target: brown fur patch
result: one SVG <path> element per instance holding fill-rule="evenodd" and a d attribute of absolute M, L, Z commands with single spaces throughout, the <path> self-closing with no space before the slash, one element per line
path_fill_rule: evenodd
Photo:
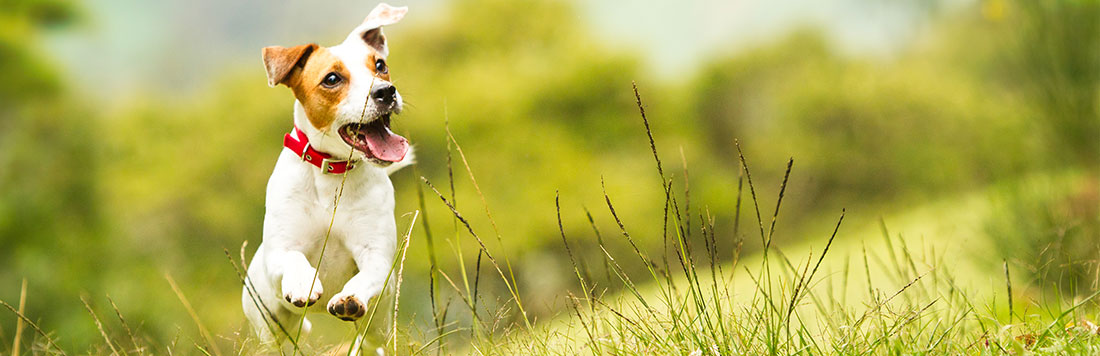
<path fill-rule="evenodd" d="M 371 72 L 375 76 L 386 81 L 390 81 L 390 77 L 388 68 L 389 64 L 388 61 L 386 62 L 387 70 L 385 73 L 379 73 L 376 69 L 376 62 L 378 58 L 377 52 L 372 49 L 371 54 L 367 56 L 366 66 Z"/>
<path fill-rule="evenodd" d="M 299 66 L 301 61 L 309 56 L 312 52 L 319 47 L 315 44 L 312 43 L 289 48 L 278 46 L 271 46 L 263 48 L 262 53 L 269 85 L 274 86 L 278 84 L 285 84 L 295 67 Z"/>
<path fill-rule="evenodd" d="M 299 69 L 287 80 L 287 84 L 292 90 L 295 96 L 305 109 L 308 119 L 314 127 L 320 130 L 325 130 L 334 121 L 338 104 L 342 102 L 346 96 L 352 79 L 350 73 L 344 66 L 343 62 L 327 49 L 322 47 L 314 51 L 306 62 L 304 68 Z M 320 84 L 328 74 L 334 72 L 341 76 L 342 82 L 334 88 L 326 87 Z"/>

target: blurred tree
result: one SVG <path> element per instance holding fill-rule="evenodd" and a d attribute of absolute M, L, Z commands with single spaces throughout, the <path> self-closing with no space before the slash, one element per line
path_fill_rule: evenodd
<path fill-rule="evenodd" d="M 1008 76 L 1042 112 L 1049 131 L 1054 137 L 1051 141 L 1071 156 L 1095 170 L 1100 170 L 1100 1 L 1089 0 L 1050 1 L 1012 0 L 1000 25 L 1006 38 L 1006 50 L 1003 54 L 1009 66 Z"/>
<path fill-rule="evenodd" d="M 987 230 L 1001 242 L 998 246 L 1000 255 L 1029 269 L 1031 282 L 1051 291 L 1080 295 L 1096 290 L 1100 278 L 1097 257 L 1100 253 L 1100 153 L 1100 0 L 1039 1 L 1019 0 L 988 0 L 983 3 L 984 27 L 988 28 L 992 44 L 989 63 L 997 82 L 1016 91 L 1017 100 L 1028 104 L 1039 134 L 1050 148 L 1045 165 L 1056 171 L 1071 167 L 1085 169 L 1085 174 L 1067 182 L 1049 181 L 1025 182 L 1007 187 L 999 204 L 998 218 L 987 223 Z"/>
<path fill-rule="evenodd" d="M 4 114 L 10 118 L 20 108 L 33 106 L 25 101 L 49 99 L 56 97 L 59 87 L 55 72 L 39 52 L 35 44 L 36 35 L 43 29 L 66 24 L 72 21 L 75 15 L 71 7 L 65 2 L 55 1 L 13 0 L 0 2 L 0 69 L 0 74 L 5 79 L 0 85 L 0 107 L 4 108 Z"/>
<path fill-rule="evenodd" d="M 96 119 L 66 99 L 65 89 L 51 63 L 39 46 L 41 33 L 74 23 L 77 19 L 76 5 L 65 0 L 9 0 L 0 2 L 0 149 L 0 245 L 6 246 L 0 252 L 0 298 L 9 301 L 17 299 L 19 281 L 24 278 L 30 280 L 28 314 L 50 321 L 51 328 L 66 331 L 86 329 L 87 316 L 71 313 L 71 309 L 53 307 L 53 302 L 78 303 L 77 292 L 96 284 L 98 271 L 91 267 L 111 256 L 110 249 L 102 248 L 102 218 L 97 200 L 95 143 L 98 136 Z M 77 332 L 67 336 L 66 341 L 85 340 L 94 334 Z M 0 321 L 12 321 L 15 316 L 0 312 Z M 10 340 L 12 328 L 3 328 L 5 339 Z"/>
<path fill-rule="evenodd" d="M 818 32 L 805 28 L 787 36 L 777 43 L 748 51 L 735 57 L 716 60 L 701 72 L 694 83 L 696 95 L 694 107 L 704 129 L 702 133 L 709 139 L 710 149 L 731 160 L 736 160 L 737 153 L 732 143 L 733 138 L 752 139 L 752 135 L 773 124 L 771 115 L 775 112 L 768 111 L 771 97 L 785 89 L 780 87 L 797 80 L 798 68 L 836 67 L 836 61 L 824 38 Z"/>
<path fill-rule="evenodd" d="M 930 62 L 919 57 L 885 61 L 851 59 L 836 55 L 821 35 L 805 30 L 794 33 L 781 41 L 710 65 L 698 78 L 696 109 L 712 148 L 734 166 L 739 161 L 731 143 L 734 138 L 742 138 L 746 154 L 758 161 L 771 162 L 794 156 L 800 173 L 791 183 L 799 185 L 795 198 L 854 204 L 917 196 L 924 198 L 971 188 L 996 180 L 1013 177 L 1042 153 L 1035 141 L 1023 139 L 1029 124 L 1024 121 L 1017 104 L 1001 102 L 994 89 L 963 72 L 946 71 L 943 63 Z M 767 177 L 778 177 L 782 167 L 760 170 Z"/>

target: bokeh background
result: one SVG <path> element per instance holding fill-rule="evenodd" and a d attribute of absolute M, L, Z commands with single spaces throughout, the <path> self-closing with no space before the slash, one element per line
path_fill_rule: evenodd
<path fill-rule="evenodd" d="M 385 30 L 390 40 L 392 76 L 408 105 L 393 126 L 416 145 L 419 165 L 394 174 L 399 231 L 409 229 L 410 212 L 417 210 L 421 174 L 447 194 L 450 156 L 457 205 L 492 248 L 510 261 L 531 314 L 542 319 L 557 316 L 573 272 L 558 235 L 554 198 L 560 193 L 565 231 L 583 260 L 598 268 L 601 256 L 584 211 L 588 209 L 607 236 L 618 229 L 605 210 L 601 182 L 643 247 L 659 250 L 663 195 L 630 85 L 636 80 L 666 169 L 677 182 L 689 175 L 691 219 L 704 212 L 715 219 L 720 248 L 729 251 L 742 240 L 744 255 L 761 249 L 758 240 L 732 234 L 739 168 L 735 139 L 741 143 L 761 196 L 774 197 L 790 156 L 795 160 L 776 245 L 817 237 L 843 207 L 855 225 L 873 223 L 883 216 L 982 192 L 993 214 L 975 228 L 996 247 L 962 254 L 991 267 L 1010 260 L 1034 293 L 1081 294 L 1096 288 L 1100 242 L 1100 2 L 1087 0 L 793 1 L 729 0 L 667 1 L 413 0 L 406 20 Z M 265 184 L 291 122 L 292 96 L 288 89 L 266 87 L 259 49 L 266 45 L 336 44 L 376 5 L 369 1 L 251 1 L 12 0 L 0 2 L 0 299 L 15 305 L 23 278 L 28 281 L 27 313 L 71 350 L 92 350 L 99 336 L 79 297 L 103 307 L 109 295 L 144 336 L 161 343 L 195 337 L 194 325 L 164 278 L 171 274 L 212 332 L 231 340 L 242 328 L 238 278 L 223 253 L 260 244 Z M 428 189 L 420 218 L 429 221 L 441 270 L 457 271 L 461 255 L 471 276 L 476 274 L 477 245 L 457 231 L 450 213 Z M 424 227 L 418 223 L 411 236 L 400 323 L 430 325 L 428 249 Z M 487 311 L 508 297 L 487 264 L 482 266 L 482 302 Z M 462 149 L 496 223 L 492 225 L 447 133 L 445 121 Z M 16 317 L 0 311 L 0 350 L 8 350 Z M 628 252 L 631 247 L 616 240 L 611 252 Z M 440 300 L 454 300 L 454 293 L 442 290 Z"/>

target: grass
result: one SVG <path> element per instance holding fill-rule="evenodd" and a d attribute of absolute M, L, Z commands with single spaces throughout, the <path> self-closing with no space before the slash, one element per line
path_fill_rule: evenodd
<path fill-rule="evenodd" d="M 389 354 L 667 354 L 700 355 L 765 354 L 1100 354 L 1097 293 L 1051 296 L 1031 283 L 1014 285 L 1012 278 L 1021 267 L 975 251 L 993 251 L 993 242 L 983 236 L 983 223 L 995 213 L 986 192 L 957 197 L 852 227 L 850 221 L 868 222 L 866 214 L 838 211 L 834 223 L 794 228 L 800 242 L 781 246 L 774 237 L 781 221 L 788 178 L 797 172 L 794 160 L 789 160 L 773 206 L 765 206 L 754 182 L 747 158 L 741 155 L 733 236 L 717 236 L 714 216 L 705 208 L 692 208 L 686 159 L 679 182 L 662 164 L 637 86 L 633 89 L 657 173 L 652 189 L 662 189 L 665 199 L 652 207 L 664 212 L 660 226 L 633 226 L 619 219 L 614 200 L 605 190 L 606 218 L 614 220 L 617 234 L 602 234 L 591 211 L 582 210 L 599 248 L 597 263 L 588 264 L 573 247 L 580 238 L 566 234 L 563 213 L 561 196 L 554 195 L 559 236 L 577 289 L 561 293 L 567 308 L 554 318 L 538 321 L 526 313 L 520 281 L 513 271 L 509 257 L 491 249 L 464 216 L 455 198 L 454 160 L 461 163 L 475 189 L 499 246 L 505 242 L 458 140 L 448 131 L 448 192 L 441 191 L 424 176 L 421 182 L 453 213 L 454 237 L 445 237 L 461 267 L 457 272 L 438 268 L 435 236 L 428 229 L 428 217 L 414 211 L 391 272 L 392 305 L 374 297 L 369 314 L 334 345 L 293 337 L 281 354 L 349 354 L 381 346 Z M 135 355 L 158 354 L 251 355 L 271 352 L 251 338 L 247 329 L 235 335 L 211 335 L 171 276 L 166 277 L 199 334 L 179 336 L 169 344 L 157 344 L 132 329 L 115 303 L 108 298 L 117 320 L 101 319 L 90 299 L 81 298 L 103 340 L 89 354 Z M 406 250 L 419 217 L 430 255 L 429 294 L 432 324 L 403 326 L 397 321 Z M 23 313 L 23 299 L 18 308 L 0 300 L 18 318 L 17 331 L 28 325 L 36 333 L 12 339 L 12 354 L 68 354 L 55 343 L 56 338 Z M 483 258 L 506 291 L 489 310 L 484 294 L 481 267 Z M 660 251 L 644 251 L 636 241 L 641 238 L 660 238 L 664 243 Z M 762 250 L 750 256 L 740 256 L 745 238 L 759 239 Z M 462 254 L 462 244 L 475 244 L 479 253 L 473 261 Z M 244 286 L 242 246 L 241 263 L 225 252 Z M 383 340 L 357 343 L 368 330 L 375 330 Z M 628 255 L 613 255 L 613 243 L 629 245 Z M 422 212 L 430 200 L 421 188 L 418 195 Z M 285 325 L 276 322 L 271 331 L 289 334 Z M 626 259 L 637 260 L 638 270 L 624 268 Z M 386 326 L 370 328 L 387 317 L 394 318 Z M 742 209 L 748 209 L 748 225 L 742 223 Z M 473 262 L 471 279 L 465 263 Z M 456 298 L 463 308 L 450 308 Z"/>
<path fill-rule="evenodd" d="M 1071 299 L 1042 300 L 1033 286 L 1013 286 L 1004 275 L 1004 262 L 977 258 L 974 251 L 990 250 L 981 242 L 982 221 L 992 213 L 986 192 L 940 202 L 852 229 L 839 224 L 816 232 L 822 237 L 784 247 L 773 245 L 768 263 L 763 254 L 741 258 L 739 262 L 681 266 L 673 278 L 660 277 L 640 289 L 626 283 L 626 292 L 578 303 L 592 303 L 593 309 L 578 309 L 578 316 L 557 319 L 535 333 L 507 342 L 507 352 L 567 354 L 585 353 L 620 354 L 808 354 L 968 354 L 1026 352 L 1059 354 L 1073 351 L 1090 354 L 1097 350 L 1095 294 Z M 557 340 L 551 348 L 526 348 L 525 338 Z M 909 239 L 890 233 L 883 221 L 891 221 L 896 231 L 914 232 L 929 238 Z M 1007 308 L 1006 290 L 1015 288 L 1016 306 Z M 696 256 L 712 254 L 703 238 L 704 251 Z"/>

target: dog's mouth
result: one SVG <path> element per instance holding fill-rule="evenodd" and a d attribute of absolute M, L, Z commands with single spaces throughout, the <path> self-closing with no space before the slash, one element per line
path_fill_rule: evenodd
<path fill-rule="evenodd" d="M 355 149 L 365 154 L 367 158 L 391 163 L 401 161 L 408 151 L 409 145 L 405 138 L 392 132 L 389 127 L 390 123 L 390 115 L 386 114 L 368 123 L 353 123 L 342 126 L 338 132 L 344 141 Z"/>

